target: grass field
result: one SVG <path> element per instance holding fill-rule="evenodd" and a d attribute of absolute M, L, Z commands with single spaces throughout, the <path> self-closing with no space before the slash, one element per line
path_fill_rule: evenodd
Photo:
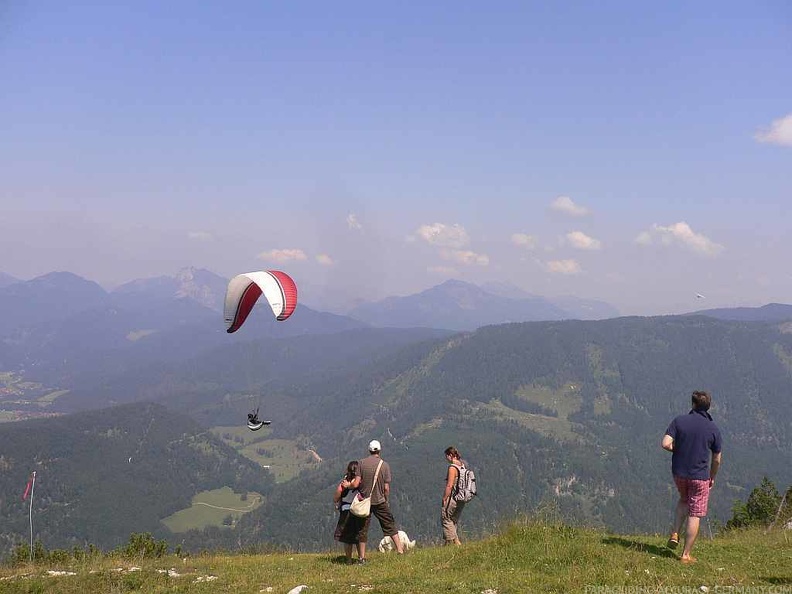
<path fill-rule="evenodd" d="M 231 427 L 219 426 L 212 428 L 212 432 L 226 443 L 233 447 L 242 455 L 272 472 L 276 482 L 285 482 L 296 476 L 303 469 L 315 467 L 318 462 L 315 456 L 309 451 L 301 447 L 296 440 L 276 439 L 268 438 L 272 431 L 266 427 L 254 433 L 245 427 Z"/>
<path fill-rule="evenodd" d="M 23 381 L 18 374 L 8 371 L 0 371 L 0 402 L 5 410 L 0 415 L 0 422 L 16 421 L 35 417 L 30 405 L 36 404 L 39 409 L 46 409 L 51 406 L 56 399 L 68 393 L 70 391 L 48 388 L 39 383 Z"/>
<path fill-rule="evenodd" d="M 282 553 L 196 556 L 182 559 L 170 556 L 154 560 L 103 558 L 54 566 L 43 565 L 0 568 L 0 591 L 11 593 L 45 592 L 55 594 L 83 594 L 87 592 L 209 593 L 274 592 L 284 594 L 300 584 L 309 586 L 303 594 L 372 592 L 382 594 L 431 593 L 468 594 L 504 594 L 542 592 L 587 592 L 591 594 L 732 592 L 737 593 L 792 593 L 792 536 L 786 531 L 736 533 L 697 543 L 695 551 L 700 561 L 692 566 L 681 565 L 674 553 L 665 548 L 663 536 L 625 536 L 538 522 L 518 521 L 503 528 L 497 536 L 455 547 L 419 547 L 403 556 L 370 552 L 367 566 L 342 564 L 340 549 L 317 554 Z M 48 575 L 48 571 L 71 572 L 75 575 Z"/>
<path fill-rule="evenodd" d="M 55 390 L 44 395 L 38 398 L 37 401 L 41 406 L 48 406 L 52 404 L 56 399 L 70 392 L 70 390 Z"/>
<path fill-rule="evenodd" d="M 573 384 L 567 384 L 562 390 L 552 390 L 546 387 L 533 385 L 520 387 L 514 394 L 525 401 L 540 405 L 557 413 L 557 417 L 524 412 L 512 409 L 496 399 L 484 405 L 489 412 L 495 413 L 498 417 L 515 421 L 526 427 L 555 439 L 570 441 L 578 441 L 581 437 L 573 431 L 573 424 L 567 419 L 570 415 L 579 411 L 582 403 L 582 399 L 578 391 L 578 387 Z"/>
<path fill-rule="evenodd" d="M 238 449 L 251 444 L 266 440 L 271 432 L 270 427 L 264 427 L 258 431 L 253 432 L 245 426 L 217 426 L 210 429 L 214 434 L 228 444 Z"/>
<path fill-rule="evenodd" d="M 193 529 L 202 529 L 209 526 L 222 526 L 225 519 L 229 517 L 233 520 L 231 525 L 243 514 L 253 510 L 261 504 L 262 497 L 259 493 L 236 494 L 229 486 L 218 489 L 201 492 L 193 497 L 191 507 L 177 512 L 161 521 L 171 532 L 178 533 Z"/>
<path fill-rule="evenodd" d="M 566 420 L 570 415 L 579 411 L 582 404 L 582 398 L 576 385 L 572 384 L 568 384 L 561 390 L 556 391 L 542 386 L 523 386 L 517 390 L 516 395 L 530 402 L 542 405 L 555 411 L 560 419 Z"/>
<path fill-rule="evenodd" d="M 513 420 L 523 426 L 558 440 L 571 441 L 579 440 L 579 436 L 574 433 L 572 429 L 572 423 L 564 417 L 554 417 L 518 411 L 508 407 L 496 400 L 484 405 L 485 409 L 503 419 Z"/>

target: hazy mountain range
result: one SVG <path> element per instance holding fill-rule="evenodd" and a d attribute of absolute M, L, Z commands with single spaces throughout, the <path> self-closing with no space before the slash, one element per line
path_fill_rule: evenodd
<path fill-rule="evenodd" d="M 240 331 L 232 335 L 225 334 L 221 316 L 228 280 L 207 270 L 187 268 L 174 275 L 135 280 L 108 292 L 96 283 L 67 272 L 54 272 L 26 281 L 9 280 L 9 284 L 0 287 L 0 309 L 14 314 L 0 318 L 0 369 L 23 371 L 45 381 L 68 385 L 117 372 L 136 365 L 186 359 L 212 348 L 254 339 L 330 333 L 372 326 L 403 328 L 423 327 L 456 330 L 471 330 L 484 325 L 535 320 L 608 317 L 618 313 L 607 304 L 571 299 L 564 301 L 565 309 L 544 298 L 527 295 L 512 286 L 491 286 L 489 290 L 467 283 L 453 280 L 413 296 L 391 298 L 357 307 L 346 316 L 322 312 L 300 305 L 287 324 L 277 323 L 268 312 L 259 308 Z"/>
<path fill-rule="evenodd" d="M 349 312 L 350 316 L 376 326 L 391 326 L 400 327 L 419 326 L 436 327 L 457 330 L 471 330 L 487 325 L 516 322 L 570 319 L 599 319 L 617 316 L 619 311 L 605 303 L 572 298 L 553 300 L 527 294 L 516 288 L 500 285 L 479 286 L 456 280 L 450 280 L 417 294 L 405 297 L 391 297 L 381 301 L 359 305 Z"/>
<path fill-rule="evenodd" d="M 704 315 L 724 320 L 745 321 L 768 321 L 772 322 L 792 319 L 792 305 L 772 303 L 759 307 L 748 307 L 720 308 L 697 311 L 687 315 Z"/>
<path fill-rule="evenodd" d="M 417 294 L 403 297 L 390 297 L 381 301 L 358 305 L 347 312 L 348 317 L 376 326 L 401 327 L 423 326 L 459 330 L 471 330 L 484 325 L 513 322 L 564 319 L 601 319 L 618 316 L 618 311 L 607 303 L 573 297 L 547 298 L 529 294 L 512 285 L 491 283 L 482 287 L 461 281 L 451 280 Z M 227 279 L 206 270 L 186 268 L 173 275 L 134 280 L 107 292 L 96 283 L 66 272 L 54 272 L 26 281 L 19 281 L 8 275 L 0 275 L 0 304 L 13 308 L 20 314 L 0 323 L 0 334 L 30 322 L 62 319 L 74 313 L 104 307 L 133 311 L 153 311 L 173 302 L 198 304 L 211 311 L 222 312 Z"/>
<path fill-rule="evenodd" d="M 172 277 L 138 280 L 110 292 L 71 273 L 54 273 L 0 287 L 0 305 L 8 312 L 0 333 L 0 414 L 5 420 L 65 413 L 70 416 L 0 424 L 0 469 L 4 475 L 0 506 L 7 546 L 25 532 L 17 492 L 32 468 L 42 471 L 37 513 L 54 518 L 41 533 L 52 547 L 90 540 L 109 546 L 125 541 L 132 526 L 199 548 L 244 546 L 263 542 L 315 550 L 331 546 L 335 512 L 326 504 L 347 460 L 364 454 L 367 440 L 379 438 L 394 469 L 394 508 L 399 524 L 421 539 L 437 538 L 436 499 L 443 472 L 442 449 L 456 444 L 479 472 L 482 494 L 465 517 L 470 533 L 486 531 L 503 517 L 529 511 L 552 500 L 568 521 L 603 525 L 626 532 L 664 530 L 673 501 L 667 457 L 656 444 L 672 416 L 686 411 L 691 389 L 708 388 L 715 394 L 714 414 L 725 433 L 725 460 L 711 516 L 724 523 L 733 502 L 767 474 L 784 487 L 792 480 L 789 468 L 792 418 L 792 343 L 790 306 L 775 304 L 747 311 L 717 310 L 696 315 L 592 320 L 571 319 L 570 309 L 502 286 L 482 288 L 453 280 L 419 294 L 354 309 L 356 318 L 325 313 L 301 306 L 287 323 L 276 323 L 268 311 L 257 310 L 238 334 L 226 334 L 219 314 L 227 280 L 207 271 L 187 269 Z M 175 535 L 157 521 L 187 505 L 196 491 L 224 487 L 255 490 L 264 497 L 261 507 L 243 516 L 237 525 Z M 205 428 L 243 426 L 246 413 L 257 405 L 273 423 L 258 443 L 246 448 L 221 447 Z M 273 485 L 271 473 L 250 462 L 287 444 L 322 460 Z M 126 504 L 112 478 L 148 439 L 153 450 L 131 477 L 144 492 Z M 608 313 L 608 305 L 571 300 L 566 307 L 588 307 L 599 316 Z M 500 323 L 544 311 L 546 321 Z M 179 480 L 160 486 L 147 483 L 176 471 Z M 315 528 L 308 534 L 293 530 L 294 517 Z M 213 461 L 198 454 L 208 450 L 224 453 Z M 150 439 L 143 425 L 157 428 Z M 180 443 L 198 450 L 173 450 Z M 205 470 L 216 463 L 216 477 Z"/>

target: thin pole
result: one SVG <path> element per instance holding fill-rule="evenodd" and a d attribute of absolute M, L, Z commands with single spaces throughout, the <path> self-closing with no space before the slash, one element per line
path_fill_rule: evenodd
<path fill-rule="evenodd" d="M 33 498 L 35 486 L 36 471 L 33 471 L 31 491 L 30 494 L 29 519 L 30 523 L 30 562 L 33 563 L 33 525 L 32 516 Z"/>
<path fill-rule="evenodd" d="M 769 526 L 767 530 L 771 530 L 775 525 L 778 520 L 782 510 L 785 505 L 788 492 L 789 494 L 789 489 L 785 493 L 778 508 L 773 520 Z"/>

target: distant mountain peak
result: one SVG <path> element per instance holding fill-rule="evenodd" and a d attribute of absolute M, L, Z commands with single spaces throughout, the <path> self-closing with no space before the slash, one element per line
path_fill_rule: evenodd
<path fill-rule="evenodd" d="M 215 309 L 224 297 L 227 280 L 208 270 L 188 267 L 180 270 L 175 277 L 178 284 L 175 295 L 178 298 L 189 298 L 211 309 Z"/>
<path fill-rule="evenodd" d="M 17 327 L 37 323 L 44 323 L 65 318 L 75 314 L 104 306 L 108 299 L 108 294 L 100 285 L 70 272 L 57 271 L 48 273 L 29 280 L 13 283 L 0 289 L 0 310 L 14 313 L 0 320 L 0 335 Z"/>
<path fill-rule="evenodd" d="M 535 298 L 536 296 L 528 292 L 513 284 L 506 282 L 488 282 L 481 285 L 482 289 L 490 293 L 504 297 L 515 299 Z"/>
<path fill-rule="evenodd" d="M 134 280 L 118 287 L 114 292 L 118 295 L 129 296 L 134 295 L 143 296 L 153 301 L 162 301 L 176 299 L 190 299 L 205 307 L 218 311 L 222 310 L 228 280 L 208 270 L 194 267 L 184 267 L 172 276 L 165 275 L 161 276 Z"/>
<path fill-rule="evenodd" d="M 62 283 L 85 283 L 96 284 L 95 282 L 86 279 L 74 273 L 66 271 L 53 271 L 36 277 L 26 282 L 33 283 L 53 283 L 57 284 Z"/>
<path fill-rule="evenodd" d="M 440 288 L 453 288 L 457 287 L 462 288 L 471 288 L 480 289 L 479 286 L 468 282 L 457 279 L 449 279 L 431 288 L 426 290 L 429 291 Z"/>
<path fill-rule="evenodd" d="M 492 289 L 456 279 L 450 279 L 419 293 L 402 297 L 390 297 L 378 302 L 361 304 L 350 311 L 350 316 L 376 326 L 395 327 L 413 327 L 420 326 L 458 330 L 471 330 L 482 326 L 514 322 L 571 319 L 599 319 L 618 316 L 617 310 L 606 303 L 570 297 L 563 300 L 563 304 L 557 300 L 529 294 L 515 286 L 506 284 L 494 284 Z"/>
<path fill-rule="evenodd" d="M 20 280 L 4 272 L 0 272 L 0 288 L 14 284 L 20 282 Z"/>
<path fill-rule="evenodd" d="M 566 313 L 543 298 L 517 299 L 495 295 L 474 284 L 455 279 L 451 279 L 414 295 L 403 297 L 390 297 L 380 302 L 363 304 L 350 312 L 351 316 L 376 326 L 393 327 L 430 327 L 457 330 L 472 330 L 481 326 L 513 322 L 563 319 Z"/>

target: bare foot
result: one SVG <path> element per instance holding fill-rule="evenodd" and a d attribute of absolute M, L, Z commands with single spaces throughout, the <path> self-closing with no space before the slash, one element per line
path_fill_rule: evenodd
<path fill-rule="evenodd" d="M 696 563 L 697 559 L 696 558 L 691 556 L 687 556 L 687 557 L 684 556 L 680 558 L 680 562 L 683 564 L 691 564 Z"/>

